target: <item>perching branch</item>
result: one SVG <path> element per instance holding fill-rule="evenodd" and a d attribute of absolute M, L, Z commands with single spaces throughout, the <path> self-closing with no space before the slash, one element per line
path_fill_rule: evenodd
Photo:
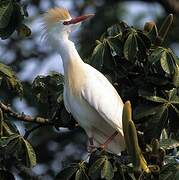
<path fill-rule="evenodd" d="M 63 119 L 60 118 L 62 112 L 63 116 L 67 116 L 68 115 L 63 113 L 66 113 L 62 111 L 63 107 L 61 106 L 54 114 L 51 119 L 40 117 L 39 116 L 35 117 L 30 116 L 23 113 L 19 113 L 14 111 L 11 107 L 4 104 L 0 101 L 0 109 L 9 116 L 10 116 L 18 120 L 31 123 L 35 123 L 39 125 L 37 128 L 43 126 L 44 125 L 49 125 L 57 127 L 63 127 L 71 129 L 77 127 L 77 123 L 76 122 L 73 118 L 67 119 L 67 117 Z M 36 128 L 34 129 L 32 129 L 32 131 L 36 129 Z"/>
<path fill-rule="evenodd" d="M 15 112 L 12 108 L 6 105 L 1 102 L 0 103 L 0 107 L 4 113 L 6 113 L 10 116 L 16 119 L 26 122 L 36 123 L 39 124 L 54 125 L 49 119 L 41 117 L 32 117 L 23 113 L 19 113 Z"/>

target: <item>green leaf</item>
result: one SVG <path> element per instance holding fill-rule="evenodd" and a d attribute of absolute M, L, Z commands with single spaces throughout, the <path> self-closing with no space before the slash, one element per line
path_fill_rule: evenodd
<path fill-rule="evenodd" d="M 22 21 L 24 18 L 24 17 L 21 11 L 21 7 L 19 3 L 13 2 L 13 13 L 12 11 L 11 15 L 8 25 L 4 28 L 0 28 L 0 36 L 2 40 L 3 38 L 3 40 L 8 38 L 16 29 L 22 22 Z"/>
<path fill-rule="evenodd" d="M 4 1 L 0 2 L 0 28 L 6 28 L 8 26 L 13 10 L 13 4 L 11 0 L 9 1 Z"/>
<path fill-rule="evenodd" d="M 89 179 L 83 168 L 79 168 L 81 169 L 78 169 L 75 176 L 75 180 L 89 180 Z"/>
<path fill-rule="evenodd" d="M 160 147 L 161 147 L 166 150 L 174 149 L 175 147 L 179 147 L 179 141 L 178 141 L 174 139 L 168 138 L 170 139 L 164 139 L 160 140 Z"/>
<path fill-rule="evenodd" d="M 41 76 L 41 75 L 36 77 L 33 82 L 32 85 L 33 94 L 36 96 L 36 100 L 39 102 L 49 104 L 49 97 L 51 97 L 51 102 L 54 105 L 61 102 L 62 101 L 63 87 L 64 80 L 62 75 L 58 73 L 54 72 L 46 76 Z"/>
<path fill-rule="evenodd" d="M 9 145 L 10 142 L 16 140 L 19 136 L 19 134 L 12 134 L 8 136 L 4 136 L 3 138 L 3 135 L 0 139 L 0 145 L 1 147 L 5 147 Z M 9 146 L 8 148 L 10 149 Z"/>
<path fill-rule="evenodd" d="M 31 35 L 31 31 L 29 27 L 24 24 L 21 24 L 17 29 L 18 35 L 23 38 L 28 37 Z"/>
<path fill-rule="evenodd" d="M 166 51 L 162 51 L 164 52 L 162 53 L 160 61 L 162 69 L 167 73 L 172 75 L 172 73 L 173 75 L 176 68 L 176 64 L 175 61 L 173 57 L 170 53 L 167 53 Z"/>
<path fill-rule="evenodd" d="M 166 103 L 169 102 L 165 99 L 161 97 L 155 96 L 144 96 L 142 97 L 150 101 L 161 103 Z"/>
<path fill-rule="evenodd" d="M 91 65 L 100 71 L 105 70 L 103 71 L 109 70 L 113 70 L 115 65 L 115 62 L 113 56 L 112 57 L 111 52 L 108 39 L 104 39 L 103 42 L 104 43 L 99 43 L 95 48 L 92 55 L 91 61 Z"/>
<path fill-rule="evenodd" d="M 155 64 L 159 61 L 160 61 L 163 51 L 164 53 L 164 48 L 160 47 L 156 48 L 155 48 L 148 57 L 148 59 L 149 63 L 154 64 Z"/>
<path fill-rule="evenodd" d="M 91 65 L 100 71 L 102 70 L 103 64 L 103 60 L 102 56 L 104 51 L 104 45 L 105 44 L 101 43 L 97 45 L 94 50 L 92 56 L 91 61 Z"/>
<path fill-rule="evenodd" d="M 151 43 L 148 37 L 140 31 L 138 29 L 137 33 L 137 37 L 136 35 L 138 49 L 137 56 L 137 60 L 141 62 L 147 61 L 146 60 L 146 58 L 148 54 L 149 49 L 151 45 Z"/>
<path fill-rule="evenodd" d="M 16 127 L 12 122 L 6 121 L 4 121 L 2 122 L 3 136 L 9 136 L 15 133 L 18 134 L 19 134 L 19 132 Z"/>
<path fill-rule="evenodd" d="M 18 157 L 19 155 L 19 151 L 21 148 L 21 144 L 20 140 L 21 136 L 18 134 L 12 134 L 11 136 L 7 137 L 5 142 L 6 144 L 6 152 L 8 155 Z"/>
<path fill-rule="evenodd" d="M 115 61 L 112 55 L 112 53 L 110 47 L 108 43 L 108 41 L 106 38 L 104 41 L 104 49 L 102 59 L 103 57 L 103 70 L 106 71 L 113 71 L 115 66 Z"/>
<path fill-rule="evenodd" d="M 116 24 L 112 26 L 107 29 L 107 31 L 108 35 L 113 37 L 116 36 L 121 36 L 122 34 L 122 30 L 120 24 Z"/>
<path fill-rule="evenodd" d="M 36 165 L 36 155 L 34 150 L 30 143 L 24 139 L 22 139 L 24 143 L 25 153 L 26 159 L 26 163 L 27 167 L 31 168 L 32 167 Z"/>
<path fill-rule="evenodd" d="M 123 49 L 124 55 L 124 57 L 128 60 L 132 62 L 134 62 L 137 54 L 137 48 L 138 50 L 136 35 L 138 34 L 135 32 L 131 32 L 133 33 L 130 33 L 124 45 L 124 51 Z"/>
<path fill-rule="evenodd" d="M 147 21 L 146 26 L 148 26 L 150 30 L 145 34 L 148 36 L 152 43 L 155 43 L 156 39 L 158 36 L 158 30 L 156 25 L 155 22 L 154 22 L 150 21 L 152 22 L 148 22 Z"/>
<path fill-rule="evenodd" d="M 159 138 L 162 130 L 164 128 L 172 128 L 176 122 L 176 118 L 179 117 L 179 109 L 178 111 L 179 99 L 178 92 L 176 88 L 174 88 L 168 91 L 162 91 L 160 92 L 162 96 L 161 97 L 157 96 L 141 96 L 144 98 L 149 101 L 150 105 L 151 106 L 145 106 L 142 108 L 136 108 L 135 111 L 134 116 L 138 123 L 141 120 L 145 120 L 145 127 L 144 132 L 145 130 L 145 135 L 151 140 L 150 138 Z"/>
<path fill-rule="evenodd" d="M 173 14 L 169 14 L 165 19 L 159 30 L 159 35 L 161 43 L 160 41 L 159 44 L 161 44 L 164 40 L 170 28 L 173 21 Z"/>
<path fill-rule="evenodd" d="M 158 48 L 153 49 L 151 54 L 149 55 L 148 59 L 152 66 L 152 64 L 155 64 L 157 67 L 159 62 L 160 64 L 160 65 L 163 71 L 168 74 L 173 75 L 177 66 L 178 61 L 176 57 L 170 49 L 167 49 L 162 47 L 158 47 Z"/>
<path fill-rule="evenodd" d="M 101 71 L 105 68 L 103 67 L 107 68 L 111 68 L 112 64 L 111 63 L 111 59 L 109 46 L 106 42 L 106 40 L 104 40 L 104 42 L 100 44 L 98 44 L 94 50 L 94 51 L 92 55 L 91 65 L 100 71 Z"/>
<path fill-rule="evenodd" d="M 174 71 L 173 78 L 172 76 L 173 84 L 176 85 L 174 86 L 178 88 L 179 86 L 179 67 L 176 63 L 176 67 Z"/>
<path fill-rule="evenodd" d="M 71 166 L 64 169 L 59 173 L 56 175 L 55 180 L 70 180 L 75 173 L 78 169 L 78 166 L 76 165 L 72 166 Z"/>
<path fill-rule="evenodd" d="M 159 180 L 173 180 L 175 177 L 175 175 L 177 171 L 177 163 L 170 163 L 168 164 L 167 164 L 163 166 L 162 166 L 159 177 Z"/>
<path fill-rule="evenodd" d="M 148 54 L 149 49 L 151 45 L 150 39 L 141 31 L 139 30 L 132 29 L 129 33 L 129 34 L 126 41 L 125 40 L 124 48 L 123 53 L 124 51 L 124 57 L 130 61 L 133 62 L 135 62 L 135 60 L 140 61 L 145 61 Z"/>
<path fill-rule="evenodd" d="M 149 38 L 141 31 L 137 31 L 139 32 L 136 34 L 138 34 L 137 38 L 140 39 L 140 43 L 142 43 L 145 49 L 143 50 L 148 49 L 151 47 L 151 42 Z M 143 49 L 140 49 L 141 52 Z"/>
<path fill-rule="evenodd" d="M 6 75 L 7 76 L 11 78 L 13 78 L 14 74 L 12 71 L 12 69 L 8 66 L 4 64 L 0 63 L 0 74 Z"/>
<path fill-rule="evenodd" d="M 121 40 L 117 37 L 112 37 L 114 38 L 108 38 L 107 41 L 108 44 L 111 50 L 112 50 L 112 54 L 116 54 L 121 57 L 122 55 L 122 44 Z"/>
<path fill-rule="evenodd" d="M 0 77 L 4 79 L 9 89 L 11 89 L 15 90 L 18 94 L 22 95 L 23 89 L 22 85 L 19 79 L 18 80 L 15 74 L 12 70 L 11 67 L 8 66 L 2 63 L 0 63 Z"/>
<path fill-rule="evenodd" d="M 144 132 L 146 137 L 151 140 L 152 139 L 154 138 L 159 139 L 162 131 L 165 127 L 166 129 L 168 118 L 168 110 L 167 106 L 163 105 L 161 105 L 156 111 L 155 115 L 148 117 L 147 121 L 147 125 L 144 130 L 146 132 Z"/>
<path fill-rule="evenodd" d="M 106 157 L 102 157 L 98 159 L 92 164 L 92 165 L 89 169 L 89 175 L 91 178 L 92 179 L 96 180 L 100 178 L 101 176 L 101 171 L 104 163 L 106 159 Z"/>
<path fill-rule="evenodd" d="M 101 172 L 101 177 L 102 179 L 111 180 L 113 179 L 114 173 L 113 168 L 111 163 L 107 158 L 104 162 Z"/>
<path fill-rule="evenodd" d="M 29 142 L 24 139 L 21 135 L 17 134 L 13 134 L 7 137 L 2 137 L 0 142 L 0 146 L 3 148 L 5 148 L 5 157 L 8 156 L 14 158 L 14 157 L 23 164 L 30 168 L 31 167 L 33 167 L 36 163 L 36 156 L 34 151 L 32 147 Z"/>
<path fill-rule="evenodd" d="M 167 92 L 168 100 L 174 104 L 176 103 L 177 105 L 179 103 L 179 99 L 177 91 L 177 89 L 175 88 L 174 88 L 169 91 L 165 91 Z"/>

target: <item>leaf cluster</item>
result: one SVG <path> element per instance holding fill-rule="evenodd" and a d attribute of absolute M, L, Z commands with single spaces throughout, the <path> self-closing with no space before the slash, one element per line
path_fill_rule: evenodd
<path fill-rule="evenodd" d="M 179 127 L 178 120 L 178 112 L 179 108 L 178 105 L 179 101 L 178 90 L 178 85 L 179 59 L 171 49 L 161 46 L 169 30 L 173 16 L 169 15 L 159 30 L 154 22 L 147 22 L 143 30 L 132 27 L 121 21 L 117 24 L 107 29 L 107 30 L 98 41 L 91 58 L 89 62 L 93 66 L 109 77 L 124 101 L 130 100 L 134 109 L 134 120 L 138 125 L 140 130 L 144 132 L 147 141 L 150 142 L 152 138 L 159 138 L 163 128 L 167 128 L 172 132 L 176 133 Z M 169 28 L 165 28 L 168 24 Z"/>
<path fill-rule="evenodd" d="M 22 5 L 17 1 L 11 0 L 1 0 L 0 3 L 0 35 L 1 39 L 7 39 L 16 29 L 20 36 L 25 37 L 29 36 L 31 34 L 31 30 L 24 24 L 23 23 L 24 18 L 28 16 L 28 14 L 26 10 L 26 7 Z"/>
<path fill-rule="evenodd" d="M 52 73 L 46 76 L 41 75 L 36 77 L 33 82 L 32 85 L 32 90 L 38 102 L 44 103 L 46 104 L 50 103 L 54 105 L 61 102 L 62 101 L 63 87 L 63 77 L 61 74 L 54 72 L 52 72 Z M 50 101 L 52 102 L 49 102 Z"/>
<path fill-rule="evenodd" d="M 166 150 L 171 149 L 178 147 L 178 142 L 170 139 L 166 137 L 161 138 L 160 143 L 157 139 L 153 139 L 151 143 L 147 145 L 143 151 L 141 149 L 138 142 L 137 133 L 135 126 L 132 120 L 132 111 L 131 106 L 128 100 L 124 105 L 122 121 L 123 125 L 124 137 L 126 145 L 127 153 L 123 151 L 121 156 L 108 153 L 103 149 L 101 150 L 99 149 L 90 154 L 90 158 L 87 162 L 83 161 L 78 163 L 72 164 L 64 169 L 56 175 L 56 180 L 73 180 L 71 179 L 79 180 L 83 179 L 88 180 L 98 180 L 102 179 L 109 180 L 115 179 L 128 180 L 135 180 L 139 179 L 143 180 L 147 179 L 154 180 L 169 179 L 169 178 L 177 180 L 178 175 L 178 170 L 179 166 L 177 162 L 178 154 L 176 153 L 171 156 L 169 152 L 166 156 Z"/>
<path fill-rule="evenodd" d="M 90 155 L 89 163 L 87 163 L 84 161 L 78 162 L 73 164 L 68 167 L 64 168 L 58 175 L 57 173 L 55 180 L 69 180 L 73 179 L 78 180 L 84 179 L 82 180 L 88 180 L 93 179 L 91 180 L 98 179 L 103 179 L 110 180 L 114 178 L 114 174 L 117 170 L 116 162 L 114 162 L 114 159 L 108 154 L 107 156 L 106 152 L 103 152 L 98 150 Z"/>
<path fill-rule="evenodd" d="M 139 173 L 135 172 L 131 164 L 129 157 L 124 154 L 120 157 L 100 150 L 97 150 L 90 155 L 90 158 L 88 162 L 82 161 L 74 163 L 71 164 L 66 167 L 60 172 L 56 175 L 55 180 L 139 180 L 137 179 L 146 180 L 161 180 L 163 179 L 168 180 L 170 179 L 177 180 L 178 174 L 178 169 L 179 167 L 176 160 L 174 158 L 172 159 L 167 157 L 165 160 L 168 161 L 167 163 L 160 168 L 159 166 L 153 165 L 149 165 L 151 172 L 152 173 L 148 174 L 144 173 L 145 172 Z"/>
<path fill-rule="evenodd" d="M 20 134 L 18 130 L 15 125 L 11 122 L 11 123 L 5 118 L 1 109 L 0 110 L 0 158 L 0 172 L 1 176 L 0 177 L 2 177 L 5 179 L 13 179 L 13 174 L 10 173 L 12 167 L 18 165 L 16 164 L 20 164 L 30 168 L 36 165 L 36 155 L 34 150 L 31 144 L 22 136 Z"/>
<path fill-rule="evenodd" d="M 6 65 L 2 63 L 0 63 L 0 86 L 4 87 L 8 87 L 7 88 L 16 92 L 20 95 L 22 96 L 23 90 L 23 89 L 22 85 L 20 81 L 16 76 L 14 72 L 11 67 Z"/>
<path fill-rule="evenodd" d="M 147 22 L 143 30 L 128 26 L 125 22 L 120 22 L 107 29 L 107 30 L 96 43 L 97 43 L 89 63 L 108 77 L 124 100 L 130 100 L 134 109 L 133 116 L 139 130 L 144 134 L 145 139 L 148 143 L 154 138 L 158 138 L 165 127 L 170 134 L 177 134 L 179 125 L 178 121 L 179 103 L 179 97 L 178 93 L 179 83 L 179 75 L 178 58 L 171 49 L 164 47 L 162 44 L 167 34 L 171 24 L 172 16 L 169 16 L 159 30 L 154 22 Z M 149 163 L 152 172 L 150 175 L 144 174 L 136 174 L 130 164 L 132 160 L 125 154 L 121 156 L 116 156 L 106 152 L 98 150 L 91 154 L 88 162 L 80 162 L 72 164 L 57 174 L 56 179 L 65 180 L 69 179 L 82 180 L 104 179 L 108 180 L 113 179 L 130 179 L 135 180 L 137 177 L 141 179 L 177 179 L 178 175 L 178 165 L 176 160 L 177 156 L 167 156 L 163 153 L 162 148 L 170 152 L 178 146 L 178 143 L 169 140 L 169 143 L 164 140 L 160 146 L 154 141 L 149 145 L 145 143 L 145 150 L 142 152 Z M 0 128 L 0 177 L 7 179 L 13 179 L 12 166 L 19 164 L 29 168 L 33 167 L 36 163 L 36 156 L 33 148 L 25 136 L 21 135 L 6 113 L 2 112 L 0 108 L 1 115 Z M 57 73 L 53 73 L 47 76 L 37 76 L 32 84 L 32 92 L 38 102 L 46 106 L 47 111 L 43 109 L 43 113 L 50 111 L 50 113 L 44 114 L 54 121 L 51 123 L 56 127 L 66 127 L 70 128 L 75 127 L 68 115 L 59 106 L 62 102 L 63 82 L 63 77 Z M 2 0 L 0 3 L 0 36 L 3 40 L 7 38 L 16 30 L 20 36 L 29 36 L 30 30 L 23 22 L 24 18 L 28 15 L 24 6 L 15 0 Z M 9 66 L 0 63 L 0 84 L 2 88 L 8 88 L 22 94 L 23 88 L 21 83 L 17 78 L 15 74 Z M 58 119 L 63 118 L 63 123 Z M 133 138 L 137 139 L 137 134 Z M 167 162 L 164 166 L 164 160 Z"/>

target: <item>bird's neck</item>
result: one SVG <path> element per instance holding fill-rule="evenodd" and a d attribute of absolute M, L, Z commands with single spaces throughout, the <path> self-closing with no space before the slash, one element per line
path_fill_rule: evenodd
<path fill-rule="evenodd" d="M 62 37 L 64 38 L 60 39 L 59 51 L 63 62 L 64 72 L 64 76 L 66 81 L 68 81 L 70 78 L 71 77 L 75 76 L 80 70 L 84 63 L 80 57 L 75 47 L 74 43 L 67 38 L 68 37 Z"/>

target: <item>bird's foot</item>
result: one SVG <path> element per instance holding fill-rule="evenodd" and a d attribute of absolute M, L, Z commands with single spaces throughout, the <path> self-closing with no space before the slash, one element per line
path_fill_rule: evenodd
<path fill-rule="evenodd" d="M 98 147 L 93 145 L 88 145 L 87 150 L 87 152 L 91 154 L 92 153 L 97 150 Z"/>
<path fill-rule="evenodd" d="M 97 146 L 94 145 L 94 139 L 95 138 L 91 137 L 89 139 L 89 144 L 87 148 L 87 152 L 90 153 L 92 153 L 97 150 Z"/>

